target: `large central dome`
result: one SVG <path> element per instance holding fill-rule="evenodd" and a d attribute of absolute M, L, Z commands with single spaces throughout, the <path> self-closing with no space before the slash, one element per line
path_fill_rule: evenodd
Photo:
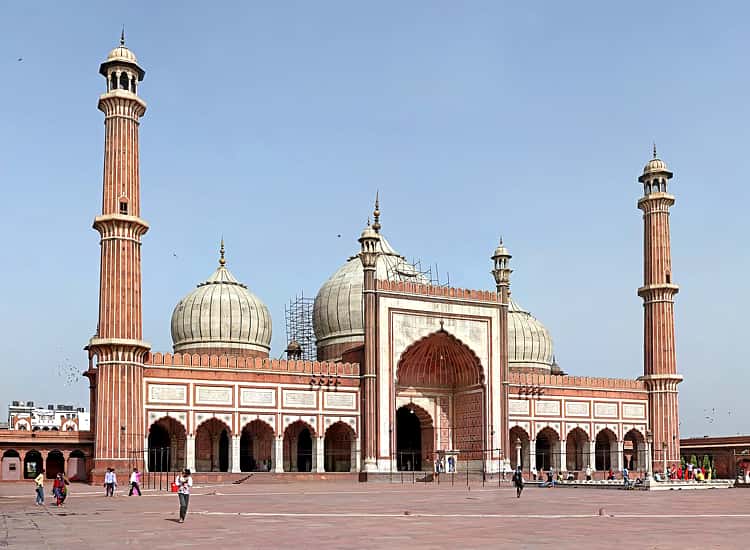
<path fill-rule="evenodd" d="M 364 273 L 360 258 L 354 255 L 326 281 L 320 289 L 315 299 L 313 313 L 313 325 L 317 343 L 319 360 L 339 359 L 344 351 L 364 342 L 364 333 L 362 303 Z M 377 246 L 378 254 L 376 266 L 376 278 L 380 280 L 401 281 L 430 284 L 430 281 L 392 247 L 381 233 Z"/>
<path fill-rule="evenodd" d="M 243 284 L 238 281 L 226 267 L 222 242 L 220 265 L 212 275 L 178 303 L 173 312 L 171 323 L 172 338 L 175 352 L 185 352 L 205 354 L 223 354 L 256 357 L 268 357 L 272 332 L 271 317 L 268 308 Z"/>

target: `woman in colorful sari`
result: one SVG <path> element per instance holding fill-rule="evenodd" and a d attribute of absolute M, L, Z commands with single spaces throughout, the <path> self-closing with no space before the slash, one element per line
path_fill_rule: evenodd
<path fill-rule="evenodd" d="M 67 480 L 65 480 L 62 473 L 58 473 L 54 481 L 53 486 L 53 494 L 56 499 L 56 504 L 58 507 L 63 506 L 67 491 L 66 488 Z"/>

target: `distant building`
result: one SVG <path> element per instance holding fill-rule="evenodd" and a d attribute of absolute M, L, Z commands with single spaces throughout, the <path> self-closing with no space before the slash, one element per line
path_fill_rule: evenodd
<path fill-rule="evenodd" d="M 34 401 L 12 401 L 8 408 L 8 429 L 13 430 L 44 431 L 90 431 L 90 414 L 85 408 L 64 404 L 50 404 L 45 408 L 35 406 Z"/>

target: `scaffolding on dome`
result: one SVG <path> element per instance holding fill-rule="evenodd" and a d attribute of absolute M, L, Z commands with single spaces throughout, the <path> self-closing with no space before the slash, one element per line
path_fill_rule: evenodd
<path fill-rule="evenodd" d="M 292 342 L 297 342 L 301 347 L 301 359 L 309 361 L 316 361 L 317 355 L 313 325 L 313 312 L 314 298 L 305 297 L 303 292 L 291 299 L 285 307 L 286 332 L 288 345 Z"/>

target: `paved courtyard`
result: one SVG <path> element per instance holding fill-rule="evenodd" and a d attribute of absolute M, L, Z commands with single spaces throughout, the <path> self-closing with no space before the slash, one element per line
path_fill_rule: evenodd
<path fill-rule="evenodd" d="M 185 524 L 177 524 L 177 495 L 148 491 L 140 498 L 121 495 L 106 499 L 98 488 L 74 484 L 65 507 L 58 509 L 48 501 L 45 507 L 34 506 L 33 483 L 0 484 L 0 546 L 28 550 L 57 548 L 112 549 L 130 545 L 151 550 L 174 548 L 294 548 L 298 550 L 317 548 L 497 548 L 504 544 L 524 548 L 604 548 L 615 545 L 636 548 L 747 548 L 750 529 L 750 490 L 727 490 L 654 492 L 584 489 L 543 489 L 529 486 L 519 500 L 511 487 L 440 485 L 305 481 L 267 482 L 253 478 L 240 485 L 197 486 L 191 499 L 189 516 Z"/>

